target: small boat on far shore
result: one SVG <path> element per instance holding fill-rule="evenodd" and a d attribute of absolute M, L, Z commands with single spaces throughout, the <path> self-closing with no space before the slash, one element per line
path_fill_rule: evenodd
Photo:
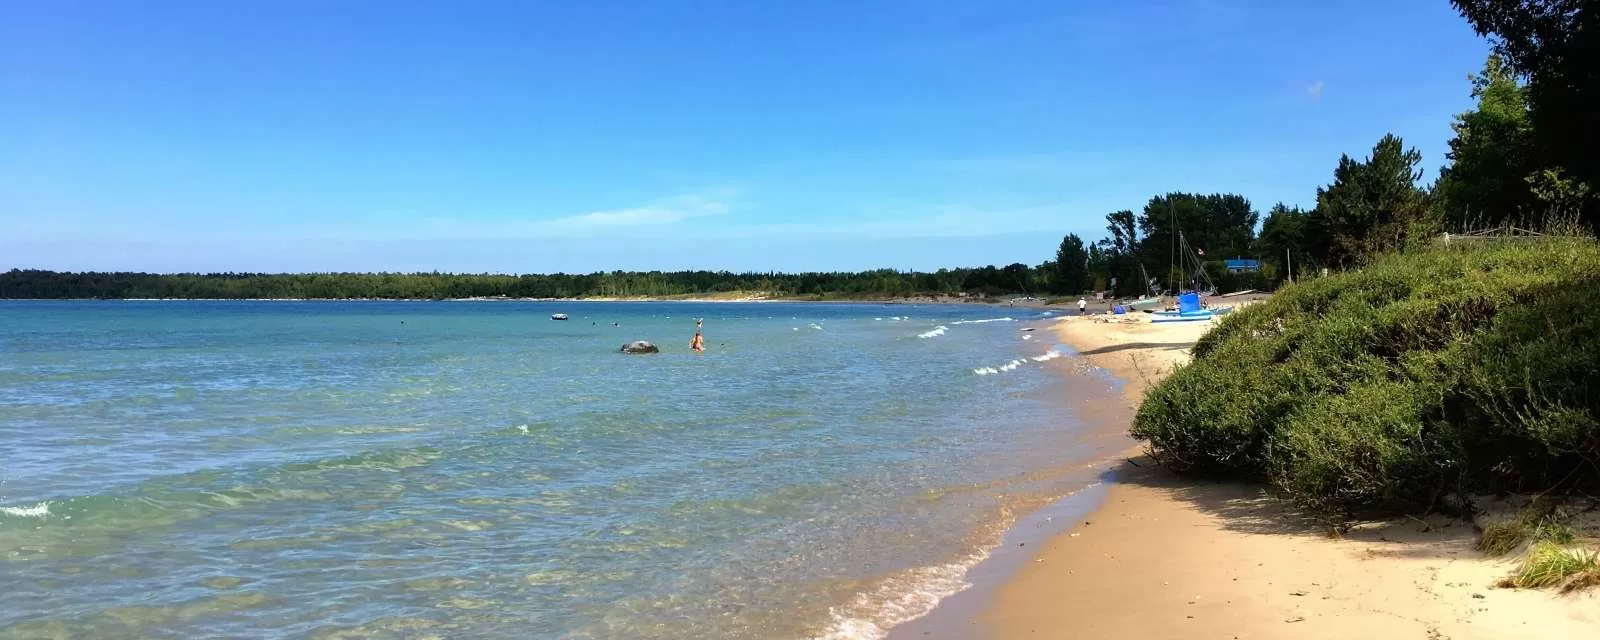
<path fill-rule="evenodd" d="M 550 319 L 562 321 L 569 320 L 569 315 L 562 313 L 557 313 L 552 315 Z"/>
<path fill-rule="evenodd" d="M 1151 322 L 1161 323 L 1170 322 L 1204 321 L 1227 314 L 1232 311 L 1232 307 L 1221 307 L 1187 311 L 1156 311 L 1152 313 Z"/>
<path fill-rule="evenodd" d="M 1177 310 L 1152 311 L 1152 322 L 1179 322 L 1208 320 L 1231 312 L 1232 307 L 1209 308 L 1203 307 L 1198 292 L 1185 292 L 1178 297 Z"/>

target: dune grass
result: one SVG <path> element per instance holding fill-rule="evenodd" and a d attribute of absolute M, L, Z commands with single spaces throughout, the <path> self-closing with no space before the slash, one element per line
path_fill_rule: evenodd
<path fill-rule="evenodd" d="M 1535 543 L 1548 542 L 1564 546 L 1575 542 L 1577 535 L 1573 528 L 1561 519 L 1546 501 L 1536 501 L 1513 518 L 1486 524 L 1475 547 L 1489 556 L 1504 556 L 1530 542 Z"/>
<path fill-rule="evenodd" d="M 1520 588 L 1537 588 L 1560 587 L 1564 592 L 1600 585 L 1600 554 L 1589 550 L 1569 548 L 1548 540 L 1534 545 L 1516 573 L 1502 582 L 1500 586 Z"/>

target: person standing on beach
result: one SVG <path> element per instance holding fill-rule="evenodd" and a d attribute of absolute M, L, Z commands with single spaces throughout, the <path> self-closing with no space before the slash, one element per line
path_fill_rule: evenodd
<path fill-rule="evenodd" d="M 696 319 L 696 329 L 690 345 L 691 350 L 700 353 L 704 351 L 704 344 L 701 330 L 703 321 L 700 319 Z"/>
<path fill-rule="evenodd" d="M 1077 303 L 1078 308 L 1080 316 L 1086 314 L 1086 310 L 1087 304 L 1086 299 L 1080 298 Z"/>

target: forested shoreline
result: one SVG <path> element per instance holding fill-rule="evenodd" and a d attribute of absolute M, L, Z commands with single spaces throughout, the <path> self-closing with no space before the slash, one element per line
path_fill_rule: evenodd
<path fill-rule="evenodd" d="M 614 298 L 710 295 L 734 292 L 755 292 L 776 297 L 850 298 L 949 295 L 970 292 L 982 295 L 1031 295 L 1044 289 L 1034 268 L 1017 263 L 1003 268 L 943 269 L 932 273 L 885 270 L 848 273 L 740 273 L 705 271 L 527 275 L 417 273 L 219 274 L 70 273 L 35 270 L 14 270 L 0 274 L 0 299 L 418 299 L 431 300 L 473 298 Z"/>

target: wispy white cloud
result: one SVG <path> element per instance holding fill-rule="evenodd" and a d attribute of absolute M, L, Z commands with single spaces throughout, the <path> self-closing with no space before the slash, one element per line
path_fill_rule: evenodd
<path fill-rule="evenodd" d="M 734 189 L 723 189 L 712 193 L 681 196 L 662 200 L 645 206 L 626 209 L 598 211 L 540 221 L 539 225 L 555 230 L 576 230 L 644 226 L 668 225 L 699 217 L 726 214 L 734 208 L 731 202 L 738 194 Z"/>
<path fill-rule="evenodd" d="M 1309 85 L 1305 88 L 1306 95 L 1314 102 L 1320 102 L 1324 92 L 1325 87 L 1325 83 L 1319 80 Z"/>
<path fill-rule="evenodd" d="M 526 239 L 595 237 L 632 230 L 652 229 L 657 232 L 693 219 L 732 213 L 740 204 L 742 191 L 734 188 L 720 188 L 659 199 L 631 208 L 600 210 L 555 217 L 533 218 L 508 218 L 502 215 L 494 218 L 436 217 L 416 223 L 399 225 L 375 234 L 371 227 L 313 230 L 309 232 L 322 237 L 350 235 L 365 239 L 405 240 L 410 239 Z"/>
<path fill-rule="evenodd" d="M 814 221 L 741 225 L 707 226 L 696 234 L 703 238 L 719 239 L 821 236 L 847 236 L 859 238 L 901 239 L 910 238 L 973 238 L 1032 232 L 1050 234 L 1087 231 L 1097 226 L 1104 204 L 1084 202 L 1055 202 L 1011 207 L 980 206 L 969 204 L 930 205 L 914 211 L 877 212 L 873 215 L 846 216 Z"/>
<path fill-rule="evenodd" d="M 92 225 L 83 220 L 57 216 L 0 217 L 0 249 L 11 243 L 69 241 L 96 242 L 168 242 L 176 235 L 193 242 L 224 242 L 248 239 L 255 241 L 381 241 L 568 238 L 601 237 L 631 229 L 663 230 L 693 219 L 730 214 L 742 205 L 742 190 L 728 187 L 698 191 L 649 201 L 635 207 L 597 210 L 553 217 L 530 210 L 523 217 L 502 212 L 465 212 L 461 215 L 431 216 L 410 211 L 396 211 L 372 218 L 389 222 L 339 220 L 337 213 L 327 216 L 335 221 L 311 224 L 287 224 L 245 220 L 226 228 L 189 230 L 175 235 L 169 228 L 134 219 L 97 221 Z"/>

